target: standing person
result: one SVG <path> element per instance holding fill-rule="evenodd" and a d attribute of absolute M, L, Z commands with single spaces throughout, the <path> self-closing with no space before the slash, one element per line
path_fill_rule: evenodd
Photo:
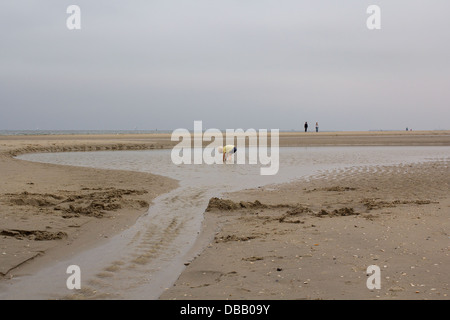
<path fill-rule="evenodd" d="M 308 127 L 308 123 L 306 121 L 304 125 L 305 132 L 307 132 Z"/>
<path fill-rule="evenodd" d="M 317 133 L 319 130 L 319 126 L 317 121 L 315 127 Z"/>

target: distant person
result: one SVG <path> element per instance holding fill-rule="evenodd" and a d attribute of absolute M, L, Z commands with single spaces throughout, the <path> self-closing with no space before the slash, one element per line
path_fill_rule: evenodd
<path fill-rule="evenodd" d="M 307 132 L 308 127 L 308 123 L 306 121 L 304 125 L 305 132 Z"/>
<path fill-rule="evenodd" d="M 227 161 L 231 160 L 232 155 L 235 153 L 236 153 L 237 149 L 234 145 L 227 145 L 224 147 L 219 147 L 218 150 L 219 153 L 223 153 L 223 162 L 225 163 Z"/>
<path fill-rule="evenodd" d="M 317 133 L 319 130 L 319 125 L 317 121 L 315 127 Z"/>

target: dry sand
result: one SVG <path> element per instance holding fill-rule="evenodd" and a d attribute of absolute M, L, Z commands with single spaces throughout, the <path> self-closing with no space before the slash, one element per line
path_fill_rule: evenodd
<path fill-rule="evenodd" d="M 205 216 L 219 226 L 216 233 L 206 250 L 189 265 L 172 288 L 162 294 L 161 299 L 384 299 L 449 299 L 450 277 L 448 272 L 450 224 L 450 160 L 433 163 L 410 166 L 375 167 L 365 172 L 348 171 L 336 173 L 311 181 L 300 181 L 275 188 L 264 188 L 229 194 L 225 199 L 211 199 Z M 381 290 L 369 290 L 366 285 L 367 269 L 371 265 L 379 265 L 381 273 Z"/>
<path fill-rule="evenodd" d="M 213 198 L 205 215 L 208 228 L 216 232 L 209 245 L 186 269 L 175 284 L 162 295 L 161 299 L 363 299 L 381 298 L 422 299 L 447 299 L 450 281 L 446 268 L 449 261 L 449 216 L 450 210 L 448 161 L 408 167 L 376 167 L 367 172 L 349 171 L 334 173 L 319 179 L 283 185 L 274 190 L 263 188 L 228 195 L 229 202 Z M 175 144 L 167 134 L 143 135 L 0 136 L 0 276 L 6 279 L 22 273 L 31 273 L 46 264 L 89 247 L 130 226 L 148 207 L 156 196 L 177 187 L 178 182 L 165 177 L 143 173 L 92 169 L 34 163 L 13 159 L 14 155 L 30 152 L 87 151 L 100 150 L 131 150 L 169 148 Z M 450 145 L 450 131 L 424 132 L 389 132 L 285 133 L 280 136 L 280 146 L 364 145 Z M 368 290 L 366 286 L 366 267 L 377 264 L 381 269 L 382 286 L 380 290 Z"/>

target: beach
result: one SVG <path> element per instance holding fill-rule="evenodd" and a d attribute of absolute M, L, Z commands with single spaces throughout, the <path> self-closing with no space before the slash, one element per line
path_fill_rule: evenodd
<path fill-rule="evenodd" d="M 325 174 L 313 180 L 301 180 L 271 188 L 260 188 L 231 193 L 220 199 L 210 199 L 199 240 L 203 243 L 173 285 L 165 290 L 159 299 L 448 299 L 449 279 L 447 273 L 450 201 L 449 194 L 449 180 L 448 159 L 406 166 L 373 166 L 366 171 L 349 169 Z M 177 142 L 171 141 L 169 134 L 0 136 L 0 234 L 0 282 L 6 283 L 16 277 L 32 273 L 66 257 L 103 243 L 131 226 L 146 212 L 156 197 L 178 188 L 178 181 L 161 175 L 139 172 L 75 167 L 31 162 L 15 159 L 20 154 L 43 152 L 145 150 L 172 148 Z M 329 132 L 310 133 L 288 132 L 280 134 L 280 147 L 332 146 L 450 146 L 450 131 L 386 132 Z M 366 268 L 375 264 L 381 268 L 381 289 L 369 290 L 366 285 Z M 85 293 L 72 298 L 106 298 Z"/>
<path fill-rule="evenodd" d="M 30 162 L 16 159 L 11 156 L 31 152 L 53 152 L 64 151 L 117 149 L 117 141 L 95 137 L 78 139 L 71 137 L 36 136 L 32 137 L 5 136 L 0 139 L 2 143 L 0 155 L 1 195 L 0 199 L 1 221 L 1 240 L 0 273 L 3 278 L 13 278 L 17 273 L 24 274 L 32 272 L 41 266 L 56 261 L 61 257 L 79 252 L 107 239 L 132 225 L 140 215 L 146 212 L 156 196 L 177 187 L 178 183 L 172 179 L 143 173 L 101 170 Z"/>
<path fill-rule="evenodd" d="M 222 199 L 212 199 L 205 215 L 218 226 L 214 237 L 205 251 L 187 267 L 176 283 L 162 295 L 160 299 L 258 299 L 290 299 L 448 299 L 450 279 L 448 273 L 449 248 L 450 180 L 447 162 L 405 166 L 376 167 L 366 172 L 354 172 L 350 170 L 310 181 L 300 181 L 284 185 L 276 189 L 266 188 L 229 194 Z M 366 285 L 368 266 L 379 266 L 381 275 L 381 289 L 369 290 Z"/>

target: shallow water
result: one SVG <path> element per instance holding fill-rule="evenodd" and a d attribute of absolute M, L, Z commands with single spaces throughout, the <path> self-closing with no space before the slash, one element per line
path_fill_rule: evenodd
<path fill-rule="evenodd" d="M 450 147 L 304 147 L 302 148 L 280 148 L 280 159 L 279 172 L 272 176 L 260 176 L 260 165 L 239 164 L 209 165 L 173 165 L 170 155 L 172 150 L 83 152 L 33 154 L 23 155 L 18 158 L 26 160 L 59 164 L 147 172 L 170 177 L 180 181 L 180 187 L 155 199 L 147 214 L 140 218 L 135 225 L 101 245 L 42 270 L 36 274 L 17 279 L 1 294 L 0 298 L 42 299 L 67 297 L 74 293 L 66 288 L 67 275 L 66 270 L 69 265 L 75 264 L 80 266 L 82 274 L 82 292 L 88 296 L 94 291 L 98 298 L 143 299 L 155 299 L 174 282 L 184 267 L 184 263 L 191 258 L 191 251 L 200 231 L 204 211 L 210 198 L 228 192 L 267 185 L 283 183 L 302 178 L 311 179 L 315 177 L 330 174 L 337 174 L 345 170 L 365 170 L 371 166 L 417 163 L 431 160 L 450 159 Z"/>

